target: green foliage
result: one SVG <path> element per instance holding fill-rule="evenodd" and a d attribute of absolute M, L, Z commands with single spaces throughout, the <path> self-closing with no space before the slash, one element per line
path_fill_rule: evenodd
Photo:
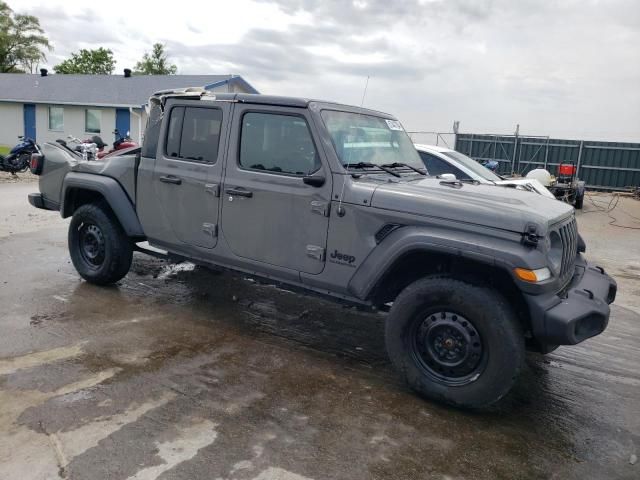
<path fill-rule="evenodd" d="M 0 73 L 10 73 L 27 71 L 31 72 L 36 69 L 40 61 L 46 60 L 45 51 L 51 50 L 51 46 L 41 27 L 37 17 L 29 15 L 15 14 L 8 4 L 0 0 Z"/>
<path fill-rule="evenodd" d="M 151 55 L 147 52 L 144 54 L 142 60 L 137 63 L 134 70 L 134 73 L 140 75 L 172 75 L 177 73 L 177 66 L 168 62 L 168 56 L 163 45 L 159 43 L 154 43 Z"/>
<path fill-rule="evenodd" d="M 9 154 L 11 147 L 3 145 L 0 145 L 0 155 L 5 156 L 6 156 Z"/>
<path fill-rule="evenodd" d="M 54 67 L 54 71 L 59 74 L 103 74 L 107 75 L 113 73 L 115 66 L 115 62 L 112 50 L 101 47 L 93 50 L 82 49 L 77 53 L 72 53 L 71 57 Z"/>

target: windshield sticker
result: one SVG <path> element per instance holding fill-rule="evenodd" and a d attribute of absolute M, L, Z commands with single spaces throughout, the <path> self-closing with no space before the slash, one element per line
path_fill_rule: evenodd
<path fill-rule="evenodd" d="M 390 130 L 392 130 L 403 131 L 403 127 L 401 125 L 399 121 L 395 120 L 389 120 L 387 119 L 385 120 Z"/>

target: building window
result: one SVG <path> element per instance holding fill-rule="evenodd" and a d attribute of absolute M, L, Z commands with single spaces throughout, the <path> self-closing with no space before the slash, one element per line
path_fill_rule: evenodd
<path fill-rule="evenodd" d="M 101 110 L 97 109 L 85 109 L 85 133 L 100 133 L 101 129 Z"/>
<path fill-rule="evenodd" d="M 49 130 L 54 131 L 64 131 L 64 108 L 60 107 L 49 107 L 48 111 L 49 113 Z"/>

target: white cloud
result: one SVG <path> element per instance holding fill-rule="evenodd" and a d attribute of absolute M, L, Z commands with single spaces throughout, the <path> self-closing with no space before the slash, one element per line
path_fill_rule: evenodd
<path fill-rule="evenodd" d="M 239 73 L 264 93 L 321 98 L 359 104 L 367 76 L 371 76 L 365 105 L 394 113 L 412 130 L 449 130 L 453 120 L 461 120 L 462 131 L 512 132 L 518 122 L 523 133 L 569 137 L 640 141 L 640 2 L 633 0 L 560 0 L 552 3 L 533 0 L 279 0 L 190 1 L 167 8 L 164 4 L 115 0 L 93 7 L 85 1 L 20 0 L 19 4 L 9 1 L 14 10 L 37 14 L 56 47 L 49 59 L 50 67 L 78 48 L 111 47 L 118 61 L 118 71 L 132 66 L 154 42 L 164 42 L 181 73 Z"/>

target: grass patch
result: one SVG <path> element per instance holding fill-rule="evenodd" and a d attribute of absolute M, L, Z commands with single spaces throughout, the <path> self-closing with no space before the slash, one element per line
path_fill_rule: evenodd
<path fill-rule="evenodd" d="M 0 155 L 1 155 L 5 156 L 9 154 L 10 150 L 11 147 L 3 145 L 0 145 Z"/>

